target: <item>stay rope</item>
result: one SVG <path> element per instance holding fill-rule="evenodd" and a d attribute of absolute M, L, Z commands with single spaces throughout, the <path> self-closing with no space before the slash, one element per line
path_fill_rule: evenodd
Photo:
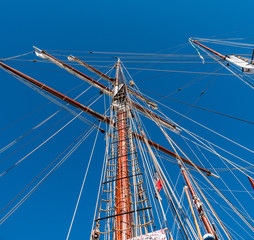
<path fill-rule="evenodd" d="M 72 229 L 73 224 L 76 214 L 79 204 L 80 200 L 83 190 L 87 175 L 90 166 L 94 151 L 98 136 L 99 130 L 98 128 L 97 131 L 96 135 L 92 149 L 88 163 L 86 169 L 85 173 L 81 187 L 78 198 L 73 215 L 71 221 L 70 225 L 66 239 L 67 240 L 68 240 Z M 100 121 L 99 128 L 101 124 L 101 122 Z"/>

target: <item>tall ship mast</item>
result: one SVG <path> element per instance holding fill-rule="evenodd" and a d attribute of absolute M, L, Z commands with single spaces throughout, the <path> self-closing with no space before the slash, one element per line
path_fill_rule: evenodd
<path fill-rule="evenodd" d="M 200 161 L 201 156 L 212 166 L 203 151 L 207 151 L 221 160 L 238 181 L 243 185 L 231 170 L 235 170 L 248 179 L 254 189 L 253 173 L 251 169 L 252 164 L 190 131 L 184 128 L 181 123 L 182 119 L 178 122 L 174 121 L 160 110 L 160 102 L 144 94 L 138 87 L 126 68 L 122 58 L 117 57 L 109 72 L 104 72 L 75 56 L 70 55 L 61 60 L 47 51 L 34 47 L 34 52 L 38 58 L 32 62 L 42 62 L 52 63 L 89 86 L 88 89 L 93 88 L 99 91 L 99 96 L 91 97 L 88 105 L 79 101 L 78 97 L 71 97 L 10 66 L 5 59 L 0 62 L 0 68 L 13 76 L 23 83 L 67 112 L 73 118 L 27 154 L 12 164 L 7 164 L 0 175 L 2 180 L 18 167 L 22 166 L 24 160 L 34 153 L 76 119 L 88 125 L 89 129 L 83 133 L 58 157 L 51 163 L 22 190 L 2 208 L 0 224 L 4 224 L 7 219 L 23 204 L 52 173 L 56 171 L 93 131 L 96 135 L 92 150 L 66 239 L 69 239 L 80 202 L 89 167 L 93 157 L 96 142 L 99 134 L 103 135 L 106 144 L 103 163 L 97 172 L 101 172 L 97 198 L 95 204 L 94 216 L 91 220 L 89 236 L 90 240 L 101 240 L 180 239 L 216 240 L 223 239 L 245 239 L 226 224 L 217 211 L 218 206 L 223 201 L 223 209 L 230 209 L 244 226 L 245 236 L 253 236 L 254 228 L 251 213 L 243 208 L 239 209 L 242 204 L 235 198 L 239 205 L 235 207 L 235 202 L 231 201 L 216 185 L 220 186 L 221 176 L 217 170 Z M 213 57 L 226 67 L 232 64 L 240 69 L 242 73 L 253 74 L 253 55 L 250 62 L 234 55 L 223 55 L 208 47 L 196 40 L 190 39 L 192 45 L 202 57 L 198 50 L 203 50 Z M 58 111 L 1 149 L 1 153 L 8 151 L 30 134 L 40 128 L 54 117 L 60 110 Z M 154 129 L 145 128 L 147 121 L 152 122 L 159 137 L 164 139 L 164 146 L 150 137 Z M 174 184 L 166 167 L 163 158 L 175 165 L 171 169 L 179 174 Z M 104 97 L 104 109 L 100 106 L 98 111 L 93 108 L 94 104 Z M 189 149 L 188 155 L 179 143 L 179 139 L 184 142 Z M 229 159 L 229 155 L 242 161 L 247 165 L 242 165 L 233 160 Z M 7 154 L 6 160 L 19 150 L 14 149 L 14 153 Z M 253 194 L 246 190 L 247 194 L 253 201 Z M 199 150 L 195 153 L 190 143 Z M 212 197 L 207 186 L 213 190 Z M 232 144 L 241 145 L 230 140 Z M 253 86 L 249 80 L 248 85 Z M 197 180 L 199 175 L 202 180 Z M 84 71 L 90 72 L 85 75 Z M 175 136 L 180 137 L 177 141 Z M 176 185 L 181 182 L 180 186 Z"/>

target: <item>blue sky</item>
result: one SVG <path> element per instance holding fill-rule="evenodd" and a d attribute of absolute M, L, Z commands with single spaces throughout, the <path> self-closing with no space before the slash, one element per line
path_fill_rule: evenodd
<path fill-rule="evenodd" d="M 232 38 L 253 38 L 253 1 L 245 1 L 150 1 L 46 1 L 3 1 L 0 9 L 1 21 L 0 59 L 32 51 L 32 46 L 51 50 L 146 53 L 171 53 L 178 49 L 173 47 L 187 43 L 189 37 Z M 0 227 L 0 240 L 22 239 L 65 239 L 95 135 L 93 133 L 84 145 L 59 169 Z M 215 79 L 210 77 L 173 96 L 177 99 L 193 104 L 201 92 L 213 81 L 214 82 L 196 104 L 200 106 L 252 121 L 254 117 L 252 109 L 253 97 L 253 90 L 237 79 L 230 76 L 220 76 Z M 77 120 L 72 125 L 47 145 L 7 175 L 0 179 L 1 198 L 0 203 L 1 209 L 30 181 L 78 136 L 88 126 Z M 1 84 L 0 104 L 2 113 L 0 121 L 0 129 L 47 103 L 48 101 L 1 70 L 0 74 Z M 104 150 L 104 136 L 99 134 L 99 139 L 78 212 L 73 228 L 70 239 L 88 239 L 92 221 L 100 172 Z M 215 115 L 193 108 L 188 116 L 237 141 L 249 148 L 253 148 L 254 129 L 252 125 Z M 163 74 L 156 72 L 130 70 L 136 83 L 141 89 L 163 95 L 168 95 L 199 75 L 170 73 Z M 10 61 L 6 63 L 47 84 L 64 93 L 82 82 L 78 79 L 68 75 L 55 66 Z M 6 130 L 1 132 L 1 148 L 59 109 L 56 105 L 50 105 Z M 210 65 L 204 65 L 200 64 L 192 65 L 141 65 L 137 67 L 180 70 L 191 67 L 193 71 L 210 71 Z M 201 134 L 202 132 L 193 124 L 168 111 L 174 121 L 182 121 L 183 126 Z M 236 151 L 250 161 L 252 155 L 230 145 L 223 140 L 215 137 L 214 141 Z M 163 103 L 184 114 L 189 107 L 164 99 Z M 1 167 L 1 171 L 26 154 L 31 147 L 5 162 Z M 210 45 L 224 54 L 231 53 L 226 51 L 240 51 L 251 54 L 246 50 L 238 49 L 226 49 L 219 45 Z M 189 44 L 178 53 L 185 54 L 197 54 Z M 80 100 L 84 102 L 99 92 L 94 90 Z M 77 96 L 82 90 L 78 89 L 70 93 L 71 98 Z M 61 112 L 58 117 L 47 126 L 61 119 L 66 113 Z M 160 140 L 155 130 L 151 130 L 151 135 Z M 249 210 L 253 213 L 252 202 L 248 199 Z M 135 64 L 125 63 L 126 67 L 133 68 Z M 103 113 L 103 108 L 97 104 L 96 109 Z M 245 199 L 245 195 L 240 193 L 239 198 Z M 158 100 L 159 96 L 148 94 Z M 204 133 L 208 137 L 213 140 L 212 135 Z M 241 181 L 246 181 L 245 177 L 240 176 Z M 51 129 L 51 134 L 58 128 Z M 34 55 L 29 59 L 37 59 Z M 102 63 L 100 69 L 105 70 Z M 40 144 L 39 139 L 34 146 Z M 160 143 L 166 145 L 166 140 Z M 246 180 L 247 188 L 251 190 Z M 127 60 L 123 54 L 123 61 Z M 172 171 L 172 177 L 176 176 Z"/>

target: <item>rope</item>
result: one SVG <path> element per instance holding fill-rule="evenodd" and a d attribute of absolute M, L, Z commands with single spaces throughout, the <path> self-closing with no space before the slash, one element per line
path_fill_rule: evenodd
<path fill-rule="evenodd" d="M 68 232 L 66 239 L 67 240 L 69 239 L 69 236 L 72 229 L 72 227 L 76 214 L 79 204 L 80 200 L 83 190 L 87 175 L 87 174 L 89 170 L 90 164 L 93 156 L 94 150 L 96 144 L 99 131 L 99 130 L 98 128 L 95 139 L 91 153 L 89 161 L 87 167 L 84 178 L 82 184 L 78 198 L 75 208 L 71 222 Z M 99 128 L 101 124 L 101 123 L 100 121 Z"/>
<path fill-rule="evenodd" d="M 178 219 L 181 224 L 181 226 L 184 231 L 186 238 L 188 239 L 186 232 L 186 231 L 185 227 L 184 227 L 179 215 L 177 211 L 173 211 L 178 217 Z M 152 172 L 153 171 L 149 169 L 152 167 L 149 167 L 149 163 L 147 162 L 145 163 L 143 163 L 143 164 L 145 168 L 145 170 L 148 166 L 149 176 L 151 177 L 153 176 Z M 167 193 L 167 197 L 170 204 L 172 204 L 172 206 L 175 210 L 177 208 L 175 207 L 171 197 L 169 194 L 170 193 Z M 176 198 L 174 193 L 171 188 L 171 190 L 170 190 L 173 196 L 173 198 L 177 203 L 178 207 L 183 208 L 179 205 L 181 204 L 177 201 L 177 198 Z M 135 110 L 134 112 L 136 120 L 138 115 Z M 152 178 L 152 185 L 154 185 L 154 182 Z M 170 186 L 169 183 L 167 182 L 167 186 L 171 187 Z M 167 221 L 165 217 L 163 218 L 166 220 L 164 220 L 167 224 Z M 163 208 L 161 205 L 162 212 L 164 212 Z M 178 221 L 177 222 L 179 229 L 180 227 Z M 168 181 L 167 180 L 164 175 L 165 182 L 166 181 Z M 160 169 L 160 170 L 163 175 L 162 169 Z M 166 191 L 166 187 L 165 185 L 165 189 Z M 155 119 L 154 121 L 156 121 Z M 140 121 L 141 123 L 141 120 Z M 155 186 L 154 187 L 155 189 Z M 160 204 L 160 201 L 159 202 Z"/>
<path fill-rule="evenodd" d="M 224 41 L 213 39 L 197 38 L 198 41 L 207 42 L 218 44 L 224 45 L 237 47 L 244 48 L 253 49 L 254 45 L 254 44 L 243 43 L 233 42 L 228 41 Z"/>
<path fill-rule="evenodd" d="M 223 113 L 219 112 L 209 109 L 205 108 L 192 104 L 179 100 L 168 97 L 168 95 L 166 96 L 160 94 L 145 90 L 146 89 L 140 89 L 142 90 L 149 93 L 156 95 L 163 98 L 161 100 L 165 99 L 165 98 L 179 103 L 183 104 L 199 109 L 203 110 L 216 114 L 233 119 L 247 123 L 252 124 L 254 124 L 254 122 L 252 121 L 251 121 L 244 119 L 236 117 Z M 179 92 L 177 91 L 179 90 L 175 91 L 175 92 Z"/>
<path fill-rule="evenodd" d="M 237 214 L 246 224 L 253 232 L 254 230 L 254 228 L 246 219 L 228 200 L 212 183 L 211 182 L 199 169 L 197 169 L 200 174 L 205 178 L 214 189 L 216 189 L 217 193 L 219 193 L 219 194 L 227 203 Z M 176 154 L 178 153 L 172 144 L 173 141 L 172 140 L 166 133 L 163 129 L 164 128 L 160 127 L 159 123 L 156 122 L 156 120 L 154 120 L 156 123 L 161 129 L 167 139 L 173 148 Z M 187 159 L 191 161 L 181 149 L 174 143 L 177 147 Z"/>
<path fill-rule="evenodd" d="M 40 127 L 52 118 L 58 113 L 61 111 L 59 110 L 57 111 L 37 125 L 24 134 L 20 136 L 16 139 L 1 149 L 0 150 L 0 154 L 2 153 L 17 143 L 29 134 L 31 133 Z"/>
<path fill-rule="evenodd" d="M 189 39 L 189 42 L 192 46 L 197 52 L 199 56 L 202 60 L 203 65 L 205 61 L 203 57 L 198 50 L 194 44 L 193 44 L 191 39 Z"/>
<path fill-rule="evenodd" d="M 244 222 L 254 233 L 254 226 L 250 223 L 249 222 L 239 211 L 231 202 L 227 199 L 213 183 L 209 180 L 205 174 L 201 172 L 198 168 L 195 167 L 196 169 L 202 176 L 216 191 L 225 201 L 234 211 Z M 174 143 L 181 152 L 187 159 L 191 161 L 181 149 Z M 172 139 L 171 140 L 173 143 Z M 189 172 L 188 169 L 187 171 Z"/>
<path fill-rule="evenodd" d="M 72 122 L 80 115 L 84 112 L 80 112 L 78 115 L 73 118 L 67 123 L 56 132 L 53 134 L 48 138 L 44 141 L 38 146 L 26 155 L 13 165 L 6 170 L 0 174 L 0 179 L 3 176 L 19 164 L 32 154 L 34 152 L 44 145 L 46 143 L 60 132 Z"/>
<path fill-rule="evenodd" d="M 34 52 L 32 51 L 30 51 L 30 52 L 19 55 L 7 58 L 0 59 L 0 61 L 3 61 L 12 59 L 17 58 L 23 56 L 29 55 L 30 54 Z"/>
<path fill-rule="evenodd" d="M 172 111 L 194 123 L 200 126 L 217 135 L 225 139 L 242 148 L 250 152 L 254 153 L 254 151 L 240 144 L 235 141 L 234 141 L 219 133 L 205 126 L 190 118 L 180 113 L 164 104 L 154 99 L 150 98 L 151 99 L 155 102 Z M 213 142 L 212 144 L 214 145 Z"/>
<path fill-rule="evenodd" d="M 70 147 L 83 137 L 86 132 L 88 132 L 91 127 L 90 125 L 84 132 L 69 145 L 59 156 L 55 159 L 35 178 L 20 192 L 0 211 L 0 214 L 12 203 L 29 187 L 30 186 L 45 172 L 47 172 L 45 171 L 56 162 Z"/>
<path fill-rule="evenodd" d="M 170 63 L 177 64 L 200 64 L 200 62 L 198 61 L 166 61 L 162 60 L 158 61 L 144 61 L 126 60 L 121 61 L 124 63 L 155 63 L 172 64 Z M 103 60 L 93 60 L 95 61 L 89 60 L 91 61 L 87 60 L 86 59 L 86 63 L 115 63 L 115 61 Z M 25 59 L 15 59 L 11 61 L 21 61 L 34 62 L 35 60 Z M 61 61 L 64 62 L 68 63 L 70 64 L 68 65 L 73 65 L 77 66 L 80 64 L 74 63 L 70 63 L 68 61 L 64 60 Z M 35 62 L 46 63 L 52 63 L 44 60 L 36 60 L 37 61 Z M 207 64 L 213 64 L 217 62 L 212 61 L 208 62 L 207 60 L 206 63 Z M 78 57 L 81 59 L 82 59 L 82 57 Z M 58 71 L 56 72 L 60 72 L 62 71 Z M 56 53 L 55 55 L 57 55 Z M 154 59 L 153 57 L 152 59 Z M 159 59 L 161 59 L 160 57 Z"/>
<path fill-rule="evenodd" d="M 126 69 L 137 70 L 149 71 L 162 72 L 168 72 L 179 73 L 196 74 L 200 74 L 215 75 L 228 76 L 232 76 L 236 75 L 234 73 L 230 74 L 224 73 L 214 73 L 204 72 L 200 72 L 184 71 L 177 70 L 161 69 L 156 69 L 140 68 L 135 68 L 129 67 Z"/>
<path fill-rule="evenodd" d="M 252 238 L 254 237 L 248 233 L 245 228 L 242 227 L 242 224 L 238 223 L 240 222 L 238 221 L 233 217 L 232 218 L 232 214 L 227 212 L 226 209 L 231 211 L 233 212 L 235 211 L 222 205 L 221 202 L 218 202 L 212 197 L 211 196 L 208 192 L 203 189 L 205 188 L 202 188 L 205 192 L 211 199 L 209 200 L 220 206 L 222 210 L 226 212 L 234 222 L 238 225 Z M 197 179 L 195 180 L 197 180 L 201 183 L 199 184 L 205 185 L 204 182 Z M 229 226 L 224 223 L 227 227 L 228 228 L 232 230 Z"/>
<path fill-rule="evenodd" d="M 17 209 L 26 201 L 45 180 L 67 160 L 72 154 L 81 144 L 91 133 L 94 129 L 95 128 L 90 128 L 90 129 L 87 133 L 67 154 L 61 159 L 59 163 L 52 168 L 34 187 L 15 205 L 1 220 L 0 218 L 0 225 L 2 225 Z"/>

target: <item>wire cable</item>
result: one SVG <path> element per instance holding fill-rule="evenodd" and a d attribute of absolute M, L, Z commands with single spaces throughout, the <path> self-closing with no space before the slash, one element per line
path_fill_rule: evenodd
<path fill-rule="evenodd" d="M 80 200 L 83 190 L 87 175 L 93 155 L 95 147 L 96 144 L 99 131 L 99 130 L 98 128 L 96 135 L 93 146 L 90 157 L 83 180 L 80 191 L 77 202 L 75 208 L 72 218 L 68 232 L 66 239 L 67 240 L 69 239 L 69 236 L 71 232 L 73 224 L 76 214 L 79 204 Z M 101 125 L 101 121 L 100 123 L 99 127 Z"/>

